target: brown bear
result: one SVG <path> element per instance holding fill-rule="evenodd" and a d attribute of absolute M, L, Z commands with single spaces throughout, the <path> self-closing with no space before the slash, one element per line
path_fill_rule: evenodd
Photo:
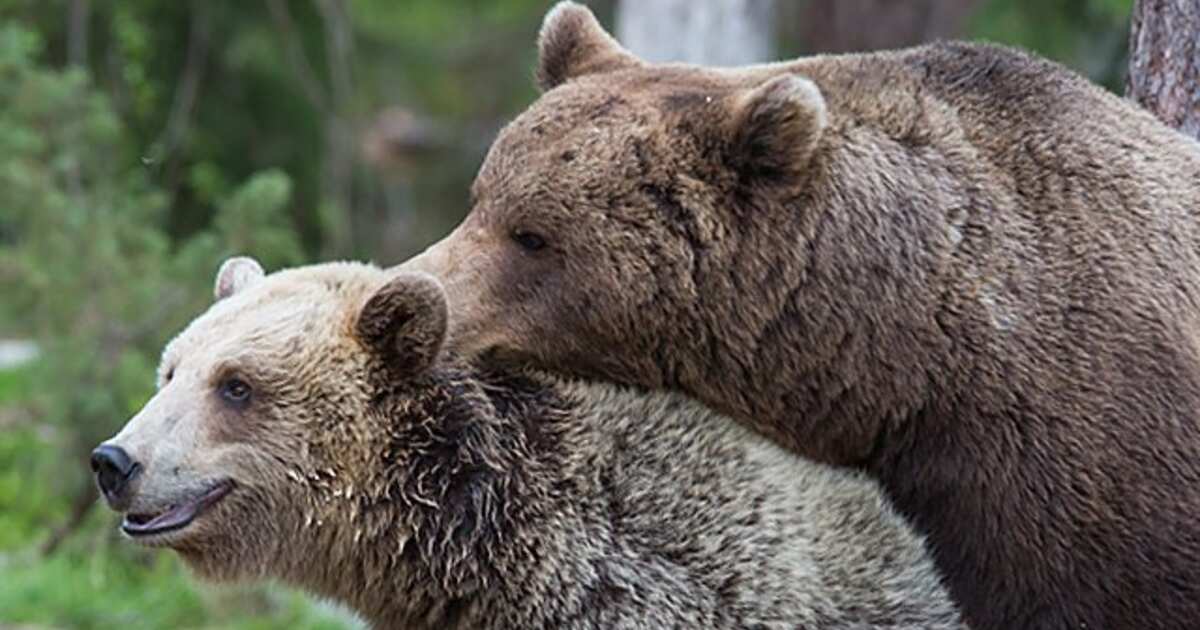
<path fill-rule="evenodd" d="M 1021 628 L 1193 628 L 1200 614 L 1200 145 L 1057 64 L 996 46 L 949 42 L 882 53 L 827 56 L 735 69 L 645 63 L 621 48 L 583 7 L 564 2 L 549 13 L 540 36 L 537 76 L 545 94 L 498 135 L 473 186 L 472 212 L 452 234 L 403 266 L 440 277 L 452 301 L 452 347 L 460 353 L 531 362 L 554 371 L 685 392 L 806 456 L 866 471 L 882 482 L 894 503 L 925 535 L 968 621 L 981 630 Z"/>
<path fill-rule="evenodd" d="M 174 549 L 201 574 L 215 579 L 274 578 L 344 602 L 379 628 L 592 628 L 885 628 L 966 630 L 920 539 L 889 506 L 877 484 L 864 476 L 801 459 L 689 399 L 466 363 L 440 352 L 447 326 L 447 300 L 436 280 L 419 274 L 390 274 L 368 265 L 333 263 L 266 275 L 249 259 L 232 259 L 217 276 L 217 302 L 168 345 L 161 362 L 159 391 L 119 434 L 93 453 L 97 480 L 111 506 L 125 514 L 122 528 L 135 542 Z"/>

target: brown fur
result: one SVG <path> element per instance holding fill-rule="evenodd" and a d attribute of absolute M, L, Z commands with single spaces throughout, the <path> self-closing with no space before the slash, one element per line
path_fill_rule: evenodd
<path fill-rule="evenodd" d="M 931 537 L 935 554 L 970 622 L 979 628 L 1189 628 L 1200 618 L 1200 294 L 1200 146 L 1056 64 L 1008 49 L 955 42 L 873 54 L 817 57 L 735 70 L 627 62 L 584 8 L 566 3 L 547 16 L 541 49 L 545 94 L 502 132 L 479 172 L 470 216 L 447 238 L 404 266 L 438 275 L 452 296 L 452 345 L 463 353 L 528 360 L 556 370 L 689 393 L 802 454 L 867 471 L 881 480 L 900 509 Z M 561 51 L 596 51 L 606 63 L 591 65 L 572 52 L 562 73 Z M 533 252 L 517 242 L 532 232 L 547 244 Z"/>
<path fill-rule="evenodd" d="M 216 286 L 236 286 L 170 344 L 163 357 L 163 383 L 153 400 L 108 445 L 125 449 L 143 470 L 117 507 L 132 515 L 160 510 L 219 479 L 232 479 L 236 489 L 183 528 L 135 538 L 145 544 L 174 548 L 203 575 L 217 579 L 274 577 L 348 604 L 379 628 L 481 629 L 798 628 L 965 630 L 918 536 L 887 504 L 877 484 L 860 475 L 802 460 L 682 396 L 568 381 L 525 370 L 494 370 L 439 356 L 446 329 L 446 298 L 434 279 L 358 265 L 332 264 L 285 271 L 263 278 L 258 267 L 222 271 Z M 220 382 L 233 375 L 251 384 L 254 393 L 234 408 L 219 400 Z"/>

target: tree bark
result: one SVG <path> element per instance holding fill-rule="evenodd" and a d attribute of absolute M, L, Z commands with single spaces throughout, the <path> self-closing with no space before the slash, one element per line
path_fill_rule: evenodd
<path fill-rule="evenodd" d="M 1200 139 L 1200 0 L 1137 0 L 1133 8 L 1130 38 L 1130 61 L 1126 89 L 1128 96 L 1153 113 L 1165 123 L 1194 138 Z"/>
<path fill-rule="evenodd" d="M 751 64 L 771 60 L 774 48 L 772 40 L 775 9 L 773 0 L 620 0 L 616 12 L 616 38 L 633 53 L 650 62 L 683 62 L 707 65 L 727 66 Z"/>

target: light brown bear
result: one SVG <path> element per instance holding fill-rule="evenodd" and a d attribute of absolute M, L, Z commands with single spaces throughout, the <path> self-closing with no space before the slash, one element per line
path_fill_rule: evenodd
<path fill-rule="evenodd" d="M 140 544 L 173 548 L 200 574 L 214 579 L 275 578 L 346 603 L 379 628 L 447 629 L 618 628 L 964 628 L 918 536 L 890 509 L 876 484 L 863 476 L 806 461 L 680 395 L 656 394 L 569 381 L 523 370 L 495 371 L 439 355 L 447 326 L 446 297 L 435 280 L 423 275 L 391 274 L 367 265 L 334 263 L 266 275 L 249 259 L 233 259 L 217 277 L 217 302 L 168 345 L 162 358 L 159 391 L 117 436 L 97 449 L 92 462 L 108 503 L 124 514 L 123 530 Z"/>
<path fill-rule="evenodd" d="M 955 42 L 874 54 L 823 56 L 734 70 L 644 63 L 622 49 L 581 6 L 566 2 L 549 13 L 540 36 L 538 78 L 545 94 L 501 133 L 474 183 L 472 212 L 455 232 L 403 267 L 439 276 L 451 297 L 453 349 L 529 361 L 554 371 L 685 392 L 804 455 L 866 471 L 883 483 L 895 505 L 923 531 L 968 621 L 981 630 L 1195 628 L 1200 612 L 1200 145 L 1058 65 L 1004 48 Z"/>

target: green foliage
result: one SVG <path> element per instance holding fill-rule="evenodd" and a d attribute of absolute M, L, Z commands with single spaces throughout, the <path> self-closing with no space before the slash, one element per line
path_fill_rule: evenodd
<path fill-rule="evenodd" d="M 48 71 L 16 63 L 0 69 L 10 81 L 0 96 L 0 129 L 11 130 L 1 136 L 19 139 L 6 145 L 0 160 L 0 208 L 5 208 L 7 229 L 18 237 L 2 254 L 8 277 L 15 281 L 4 306 L 18 311 L 44 352 L 42 382 L 55 384 L 36 394 L 35 403 L 52 421 L 70 423 L 82 448 L 110 434 L 148 398 L 157 354 L 167 336 L 202 308 L 205 291 L 221 258 L 236 251 L 253 251 L 270 265 L 293 265 L 303 260 L 296 237 L 279 215 L 291 192 L 287 176 L 277 171 L 256 175 L 223 202 L 213 227 L 174 244 L 164 232 L 165 196 L 136 168 L 121 168 L 120 125 L 101 95 L 95 93 L 79 73 Z"/>
<path fill-rule="evenodd" d="M 21 402 L 32 385 L 32 377 L 28 369 L 9 369 L 0 371 L 0 409 L 13 404 Z"/>
<path fill-rule="evenodd" d="M 303 261 L 302 251 L 295 231 L 289 227 L 282 213 L 291 196 L 292 186 L 290 178 L 280 170 L 272 169 L 254 175 L 223 202 L 214 223 L 215 232 L 226 244 L 226 253 L 237 252 L 253 252 L 260 261 L 269 268 L 275 268 L 298 265 Z"/>
<path fill-rule="evenodd" d="M 353 53 L 342 68 L 331 54 L 331 29 L 319 2 L 282 1 L 289 19 L 283 24 L 265 2 L 163 2 L 159 0 L 92 1 L 84 66 L 99 92 L 109 96 L 112 110 L 124 124 L 123 157 L 144 160 L 143 174 L 163 194 L 168 234 L 180 238 L 210 228 L 230 184 L 267 169 L 281 169 L 291 177 L 293 188 L 284 216 L 297 230 L 306 255 L 375 256 L 381 240 L 371 219 L 378 211 L 399 217 L 417 229 L 388 239 L 388 258 L 404 257 L 427 243 L 423 224 L 433 222 L 439 231 L 459 218 L 467 207 L 467 186 L 493 128 L 534 96 L 530 69 L 534 53 L 532 42 L 547 0 L 405 0 L 345 0 L 348 36 Z M 394 103 L 424 114 L 436 127 L 449 131 L 431 169 L 419 164 L 401 196 L 389 191 L 390 182 L 364 163 L 356 149 L 375 112 Z M 46 41 L 37 59 L 57 65 L 67 60 L 66 1 L 0 0 L 0 21 L 33 24 Z M 340 142 L 345 172 L 335 176 L 329 166 Z M 335 91 L 334 68 L 346 74 L 347 94 Z M 194 78 L 196 89 L 190 101 L 181 85 Z M 411 206 L 412 198 L 429 202 L 423 212 Z M 334 235 L 348 230 L 349 240 L 335 243 Z M 346 128 L 333 125 L 334 119 L 347 121 Z"/>
<path fill-rule="evenodd" d="M 0 552 L 20 549 L 30 541 L 42 538 L 47 524 L 61 521 L 65 516 L 66 506 L 49 481 L 55 471 L 50 468 L 54 446 L 50 440 L 28 427 L 5 430 L 0 445 Z"/>
<path fill-rule="evenodd" d="M 1064 63 L 1115 91 L 1121 91 L 1125 70 L 1129 21 L 1133 0 L 992 0 L 983 4 L 972 20 L 970 36 L 1023 47 Z"/>
<path fill-rule="evenodd" d="M 0 608 L 6 621 L 14 623 L 48 623 L 75 628 L 126 626 L 165 628 L 194 626 L 196 620 L 206 616 L 202 600 L 196 592 L 179 581 L 185 578 L 170 555 L 162 554 L 148 558 L 146 564 L 131 563 L 107 545 L 91 554 L 59 553 L 43 562 L 28 562 L 19 557 L 6 559 L 5 572 L 9 586 L 0 591 Z"/>
<path fill-rule="evenodd" d="M 151 395 L 156 356 L 168 337 L 208 304 L 214 272 L 222 258 L 237 252 L 252 252 L 272 268 L 304 262 L 298 237 L 284 213 L 293 192 L 290 178 L 280 170 L 260 171 L 235 188 L 212 184 L 209 191 L 217 207 L 211 226 L 175 240 L 166 232 L 168 195 L 143 170 L 128 143 L 129 131 L 108 100 L 80 70 L 54 70 L 36 62 L 42 42 L 33 32 L 11 24 L 0 27 L 0 271 L 5 299 L 0 304 L 0 318 L 36 341 L 42 353 L 32 365 L 0 374 L 0 427 L 0 575 L 0 622 L 55 624 L 73 628 L 134 627 L 336 628 L 345 620 L 316 610 L 299 595 L 256 588 L 215 603 L 211 592 L 198 588 L 171 554 L 146 552 L 116 539 L 113 517 L 105 510 L 88 510 L 79 531 L 46 561 L 35 546 L 71 516 L 72 495 L 87 501 L 92 493 L 85 463 L 91 447 L 115 432 Z M 140 36 L 135 28 L 124 35 L 134 47 Z M 241 602 L 231 609 L 225 600 Z"/>
<path fill-rule="evenodd" d="M 197 590 L 193 580 L 172 556 L 161 552 L 143 564 L 134 564 L 109 550 L 86 555 L 63 553 L 39 563 L 9 562 L 4 568 L 8 586 L 0 591 L 0 619 L 13 623 L 47 624 L 78 629 L 125 627 L 154 629 L 203 628 L 339 630 L 349 626 L 346 614 L 320 609 L 299 595 L 275 589 L 258 590 L 249 594 Z"/>
<path fill-rule="evenodd" d="M 154 629 L 203 628 L 339 630 L 357 625 L 342 611 L 321 608 L 299 594 L 275 588 L 235 589 L 201 589 L 173 555 L 167 553 L 147 554 L 131 559 L 117 540 L 85 550 L 75 545 L 44 560 L 25 554 L 0 554 L 0 570 L 5 574 L 5 588 L 0 589 L 0 622 L 19 624 L 40 624 L 79 629 L 127 627 Z M 89 529 L 98 530 L 99 521 Z"/>

